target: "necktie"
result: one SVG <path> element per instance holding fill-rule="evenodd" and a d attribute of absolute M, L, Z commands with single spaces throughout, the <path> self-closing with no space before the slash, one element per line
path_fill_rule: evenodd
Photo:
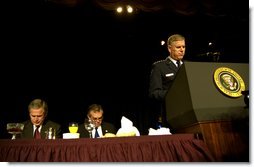
<path fill-rule="evenodd" d="M 181 65 L 180 62 L 180 60 L 177 60 L 176 64 L 177 62 L 177 68 L 179 69 Z"/>
<path fill-rule="evenodd" d="M 95 131 L 95 138 L 98 138 L 99 136 L 99 134 L 97 130 L 98 128 L 96 126 Z"/>
<path fill-rule="evenodd" d="M 34 133 L 34 138 L 37 139 L 41 139 L 41 135 L 39 131 L 39 127 L 41 126 L 36 126 L 36 129 Z"/>

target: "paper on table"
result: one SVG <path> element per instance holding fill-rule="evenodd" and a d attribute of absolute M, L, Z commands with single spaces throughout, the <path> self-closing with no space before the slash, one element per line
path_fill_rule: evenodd
<path fill-rule="evenodd" d="M 80 134 L 78 133 L 63 133 L 63 139 L 75 139 L 80 138 Z"/>
<path fill-rule="evenodd" d="M 121 127 L 117 132 L 116 136 L 140 136 L 140 132 L 138 130 L 134 125 L 133 127 L 133 122 L 126 118 L 127 117 L 122 116 L 121 123 Z"/>
<path fill-rule="evenodd" d="M 149 134 L 147 135 L 171 135 L 170 130 L 171 129 L 163 127 L 161 128 L 160 128 L 156 130 L 152 128 L 149 128 Z"/>

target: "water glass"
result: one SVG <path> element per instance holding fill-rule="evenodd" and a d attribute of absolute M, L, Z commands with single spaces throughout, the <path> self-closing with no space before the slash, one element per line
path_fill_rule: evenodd
<path fill-rule="evenodd" d="M 89 132 L 89 137 L 92 138 L 92 131 L 95 127 L 91 119 L 85 119 L 84 125 L 86 130 Z"/>

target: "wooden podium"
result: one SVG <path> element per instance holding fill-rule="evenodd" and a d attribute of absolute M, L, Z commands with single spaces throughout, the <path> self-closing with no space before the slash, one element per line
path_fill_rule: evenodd
<path fill-rule="evenodd" d="M 245 91 L 249 89 L 249 64 L 231 63 L 199 62 L 185 62 L 179 71 L 173 83 L 169 89 L 165 99 L 167 120 L 176 133 L 196 133 L 201 135 L 216 159 L 218 161 L 224 161 L 231 162 L 229 161 L 249 162 L 249 110 L 244 101 L 244 96 L 240 95 L 239 97 L 232 97 L 226 94 L 217 85 L 214 78 L 216 69 L 224 67 L 230 69 L 231 69 L 239 75 L 244 83 L 245 87 Z"/>

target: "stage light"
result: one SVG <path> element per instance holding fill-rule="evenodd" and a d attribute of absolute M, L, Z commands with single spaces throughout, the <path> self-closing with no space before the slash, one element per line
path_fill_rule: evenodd
<path fill-rule="evenodd" d="M 116 11 L 118 12 L 116 13 L 122 13 L 123 12 L 123 8 L 121 7 L 117 7 Z"/>
<path fill-rule="evenodd" d="M 130 13 L 134 12 L 133 11 L 133 9 L 130 5 L 126 5 L 128 6 L 125 8 L 127 8 L 127 12 Z"/>

